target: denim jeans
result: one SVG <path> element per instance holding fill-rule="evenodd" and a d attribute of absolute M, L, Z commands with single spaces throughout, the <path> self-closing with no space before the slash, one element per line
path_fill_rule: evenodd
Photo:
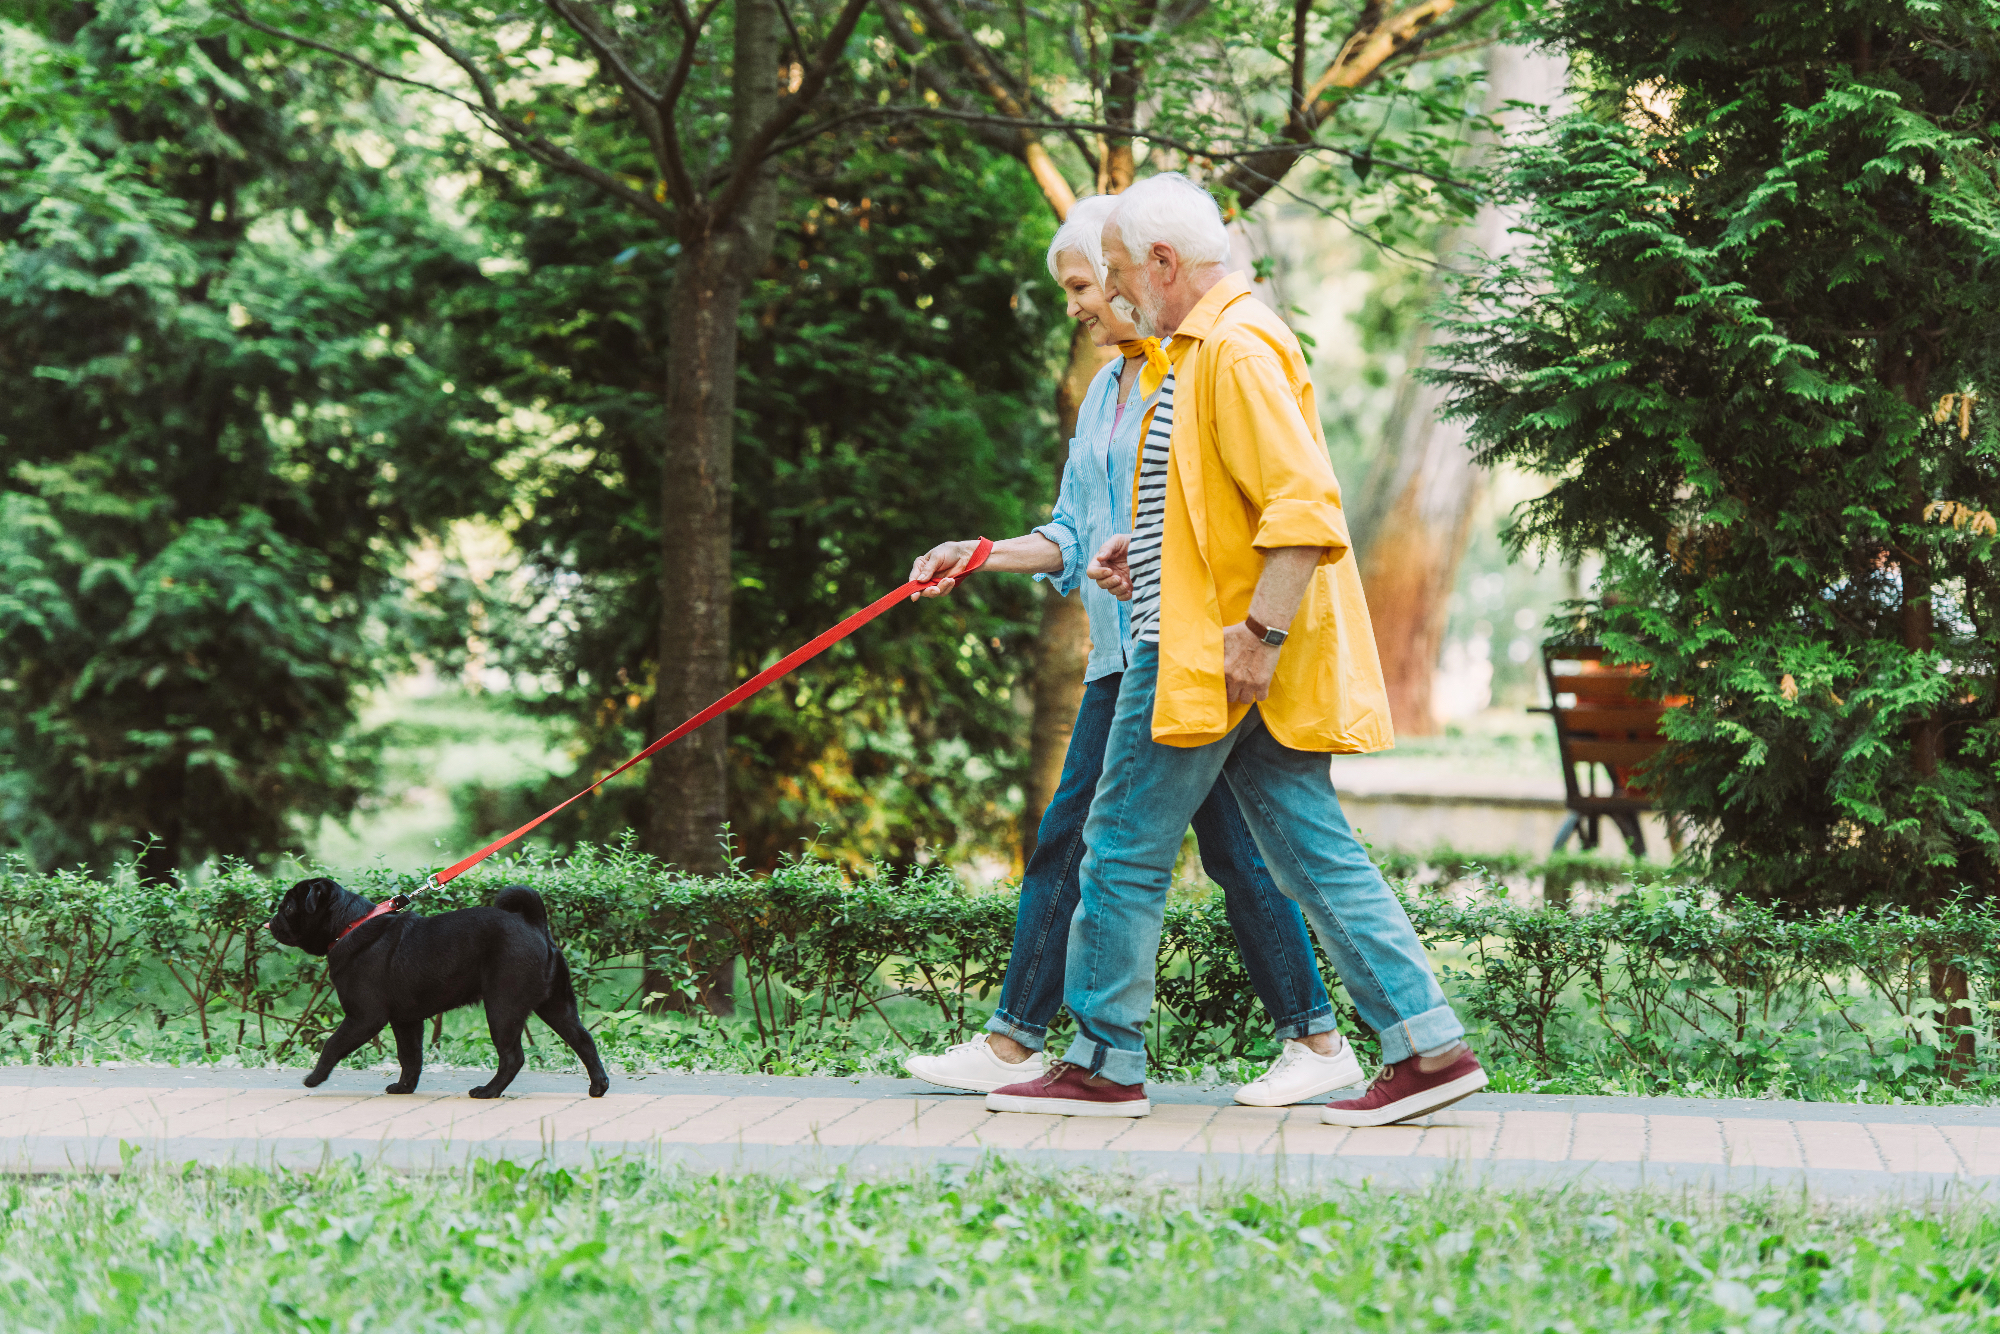
<path fill-rule="evenodd" d="M 1064 999 L 1079 1029 L 1064 1059 L 1120 1084 L 1141 1083 L 1145 1074 L 1144 1030 L 1154 1000 L 1156 957 L 1172 865 L 1189 815 L 1224 778 L 1279 889 L 1302 907 L 1365 1021 L 1381 1038 L 1384 1059 L 1391 1062 L 1452 1042 L 1465 1030 L 1449 1006 L 1404 910 L 1351 830 L 1331 785 L 1327 755 L 1290 749 L 1274 740 L 1255 707 L 1226 737 L 1202 747 L 1164 746 L 1151 738 L 1158 646 L 1140 643 L 1125 671 L 1099 782 L 1085 827 L 1081 906 L 1072 923 Z"/>
<path fill-rule="evenodd" d="M 1079 903 L 1086 817 L 1104 765 L 1105 749 L 1119 695 L 1118 673 L 1088 682 L 1071 737 L 1058 790 L 1041 820 L 1037 845 L 1023 880 L 1014 940 L 997 1010 L 985 1027 L 1038 1051 L 1044 1047 L 1047 1027 L 1062 1000 L 1072 918 Z M 1226 913 L 1248 973 L 1281 1039 L 1333 1030 L 1335 1022 L 1300 911 L 1272 882 L 1233 797 L 1217 782 L 1173 836 L 1177 853 L 1182 834 L 1192 822 L 1205 872 L 1224 889 Z"/>

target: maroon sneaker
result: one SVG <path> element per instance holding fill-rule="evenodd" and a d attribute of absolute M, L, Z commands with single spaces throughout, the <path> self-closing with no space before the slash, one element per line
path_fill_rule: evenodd
<path fill-rule="evenodd" d="M 1090 1117 L 1143 1117 L 1152 1110 L 1143 1083 L 1122 1086 L 1098 1076 L 1090 1076 L 1080 1067 L 1061 1061 L 1051 1064 L 1043 1074 L 1029 1080 L 1005 1086 L 985 1095 L 987 1110 L 997 1112 L 1018 1112 Z"/>
<path fill-rule="evenodd" d="M 1321 1111 L 1324 1124 L 1354 1127 L 1382 1126 L 1402 1121 L 1446 1108 L 1488 1085 L 1488 1077 L 1470 1048 L 1464 1048 L 1456 1059 L 1429 1073 L 1421 1070 L 1421 1057 L 1415 1055 L 1384 1068 L 1362 1098 L 1332 1102 Z"/>

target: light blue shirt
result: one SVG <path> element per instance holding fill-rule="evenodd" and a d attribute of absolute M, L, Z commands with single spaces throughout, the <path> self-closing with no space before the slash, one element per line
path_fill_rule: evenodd
<path fill-rule="evenodd" d="M 1033 530 L 1060 547 L 1064 566 L 1059 574 L 1038 574 L 1065 596 L 1081 586 L 1092 642 L 1084 680 L 1089 681 L 1126 670 L 1131 651 L 1129 607 L 1084 577 L 1084 569 L 1099 547 L 1112 536 L 1132 532 L 1132 500 L 1141 426 L 1147 403 L 1140 400 L 1135 383 L 1121 419 L 1118 415 L 1118 379 L 1126 361 L 1119 356 L 1096 374 L 1080 409 L 1052 521 Z"/>

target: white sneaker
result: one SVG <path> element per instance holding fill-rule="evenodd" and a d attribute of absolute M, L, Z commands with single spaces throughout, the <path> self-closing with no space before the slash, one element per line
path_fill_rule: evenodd
<path fill-rule="evenodd" d="M 1033 1053 L 1023 1062 L 1011 1063 L 1001 1060 L 989 1046 L 988 1035 L 983 1034 L 973 1040 L 952 1046 L 940 1055 L 912 1055 L 903 1060 L 904 1068 L 915 1077 L 944 1087 L 988 1094 L 1008 1085 L 1034 1079 L 1043 1073 L 1044 1059 L 1042 1053 Z"/>
<path fill-rule="evenodd" d="M 1341 1037 L 1337 1051 L 1331 1056 L 1318 1055 L 1302 1042 L 1288 1039 L 1275 1063 L 1262 1076 L 1236 1091 L 1235 1100 L 1239 1104 L 1264 1107 L 1283 1106 L 1308 1101 L 1333 1090 L 1361 1083 L 1365 1077 L 1350 1045 Z"/>

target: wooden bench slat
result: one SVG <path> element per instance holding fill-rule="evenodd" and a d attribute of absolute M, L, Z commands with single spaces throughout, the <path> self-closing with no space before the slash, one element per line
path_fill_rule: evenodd
<path fill-rule="evenodd" d="M 1658 740 L 1616 741 L 1580 739 L 1569 739 L 1563 746 L 1567 759 L 1573 762 L 1600 763 L 1618 768 L 1627 769 L 1638 766 L 1660 752 L 1664 743 Z"/>
<path fill-rule="evenodd" d="M 1642 678 L 1636 675 L 1592 674 L 1553 678 L 1552 687 L 1558 694 L 1570 694 L 1576 696 L 1579 702 L 1590 701 L 1616 702 L 1634 699 L 1633 688 Z"/>
<path fill-rule="evenodd" d="M 1666 706 L 1640 701 L 1634 701 L 1621 707 L 1599 706 L 1582 706 L 1570 709 L 1557 708 L 1553 710 L 1557 727 L 1567 734 L 1594 734 L 1601 739 L 1642 739 L 1658 736 L 1660 721 L 1667 711 Z"/>

